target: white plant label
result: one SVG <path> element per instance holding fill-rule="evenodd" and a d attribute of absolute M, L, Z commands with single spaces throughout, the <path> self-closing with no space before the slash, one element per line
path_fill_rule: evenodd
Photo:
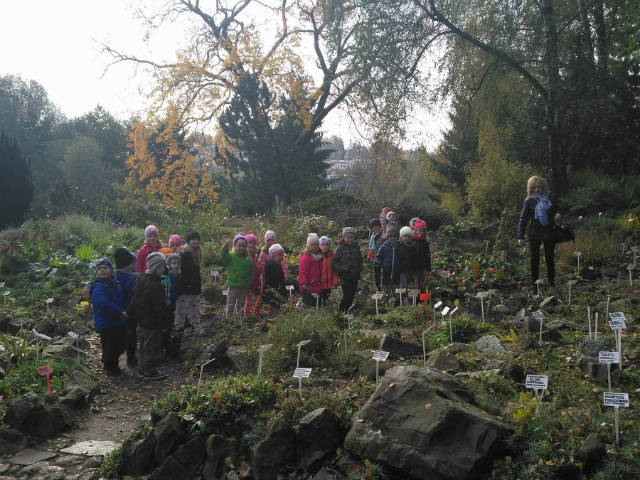
<path fill-rule="evenodd" d="M 629 408 L 629 398 L 628 393 L 608 392 L 603 392 L 604 406 L 618 407 L 622 407 Z"/>
<path fill-rule="evenodd" d="M 293 378 L 309 378 L 312 371 L 312 368 L 305 368 L 300 367 L 296 368 L 293 374 Z"/>
<path fill-rule="evenodd" d="M 77 339 L 78 337 L 79 336 L 75 333 L 76 332 L 70 331 L 66 334 L 70 337 L 74 339 Z"/>
<path fill-rule="evenodd" d="M 272 349 L 273 344 L 264 344 L 266 345 L 261 345 L 258 350 L 259 352 L 263 352 L 269 350 L 271 347 Z"/>
<path fill-rule="evenodd" d="M 451 316 L 456 313 L 459 309 L 460 308 L 456 306 L 450 313 Z"/>
<path fill-rule="evenodd" d="M 311 293 L 312 297 L 314 297 L 317 301 L 320 297 L 319 294 L 317 292 L 313 292 Z"/>
<path fill-rule="evenodd" d="M 573 255 L 580 256 L 583 254 L 579 251 L 574 251 L 573 253 L 575 254 Z"/>
<path fill-rule="evenodd" d="M 285 288 L 287 289 L 285 290 L 292 291 L 294 290 L 294 286 L 292 285 L 287 285 Z"/>
<path fill-rule="evenodd" d="M 5 347 L 2 345 L 0 345 L 0 351 L 4 352 L 5 351 L 6 351 Z"/>
<path fill-rule="evenodd" d="M 397 288 L 396 290 L 395 288 L 395 293 L 402 294 L 406 293 L 406 288 Z"/>
<path fill-rule="evenodd" d="M 544 320 L 545 316 L 543 312 L 540 310 L 533 312 L 533 317 L 538 320 Z"/>
<path fill-rule="evenodd" d="M 600 351 L 599 354 L 599 363 L 608 364 L 616 363 L 620 363 L 620 357 L 619 352 Z"/>
<path fill-rule="evenodd" d="M 380 361 L 386 361 L 389 355 L 389 352 L 380 350 L 376 351 L 375 351 L 372 357 L 373 360 Z"/>
<path fill-rule="evenodd" d="M 526 375 L 526 388 L 531 388 L 537 390 L 546 390 L 548 386 L 548 375 Z"/>
<path fill-rule="evenodd" d="M 0 282 L 0 288 L 4 288 L 5 286 L 5 282 Z"/>
<path fill-rule="evenodd" d="M 12 293 L 9 291 L 5 291 L 3 294 L 5 297 L 10 295 Z"/>
<path fill-rule="evenodd" d="M 448 312 L 449 314 L 450 308 L 450 307 L 446 306 L 448 307 L 445 307 L 442 311 L 442 315 L 445 316 L 446 316 Z"/>
<path fill-rule="evenodd" d="M 372 298 L 374 300 L 378 300 L 382 299 L 384 294 L 379 292 L 374 294 L 373 293 Z"/>
<path fill-rule="evenodd" d="M 420 290 L 418 289 L 410 289 L 409 291 L 409 295 L 412 297 L 418 297 L 420 293 Z"/>
<path fill-rule="evenodd" d="M 611 329 L 614 330 L 626 329 L 626 325 L 625 322 L 626 318 L 623 312 L 613 312 L 609 314 L 610 319 L 608 323 L 609 323 Z"/>
<path fill-rule="evenodd" d="M 446 278 L 450 276 L 451 274 L 451 273 L 447 271 L 443 271 L 441 274 L 442 277 Z"/>
<path fill-rule="evenodd" d="M 55 300 L 55 299 L 51 297 L 46 299 L 46 304 L 48 305 L 52 304 Z"/>
<path fill-rule="evenodd" d="M 296 346 L 299 348 L 311 342 L 310 338 L 309 340 L 303 340 L 299 342 Z"/>
<path fill-rule="evenodd" d="M 441 307 L 443 303 L 442 301 L 438 301 L 434 306 L 434 309 L 437 309 Z"/>

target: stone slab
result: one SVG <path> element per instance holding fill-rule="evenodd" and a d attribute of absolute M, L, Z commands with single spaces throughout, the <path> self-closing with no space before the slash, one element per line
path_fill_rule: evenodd
<path fill-rule="evenodd" d="M 112 451 L 120 446 L 118 442 L 108 441 L 90 440 L 77 443 L 61 450 L 61 452 L 71 454 L 79 455 L 96 456 L 96 455 L 103 456 Z"/>
<path fill-rule="evenodd" d="M 43 451 L 39 451 L 32 449 L 28 448 L 21 451 L 11 457 L 7 458 L 7 461 L 12 464 L 27 466 L 56 456 L 56 452 Z"/>

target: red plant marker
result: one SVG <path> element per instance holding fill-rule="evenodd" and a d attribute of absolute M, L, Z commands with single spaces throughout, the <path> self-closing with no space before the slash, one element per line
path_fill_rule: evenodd
<path fill-rule="evenodd" d="M 48 392 L 50 398 L 52 394 L 51 389 L 50 378 L 50 374 L 53 373 L 53 369 L 48 365 L 47 365 L 37 368 L 37 370 L 38 374 L 42 376 L 46 376 Z"/>
<path fill-rule="evenodd" d="M 419 297 L 424 303 L 425 312 L 426 320 L 427 324 L 429 321 L 429 314 L 427 301 L 431 298 L 432 293 L 421 293 Z"/>

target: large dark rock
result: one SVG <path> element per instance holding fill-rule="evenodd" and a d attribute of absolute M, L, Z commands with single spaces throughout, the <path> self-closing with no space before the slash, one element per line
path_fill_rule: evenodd
<path fill-rule="evenodd" d="M 299 459 L 299 465 L 301 469 L 312 473 L 318 470 L 321 466 L 324 459 L 329 455 L 335 452 L 336 448 L 342 445 L 344 439 L 345 433 L 338 420 L 332 412 L 325 408 L 318 408 L 303 417 L 295 428 L 297 435 L 297 456 Z"/>
<path fill-rule="evenodd" d="M 27 444 L 27 438 L 23 433 L 11 428 L 0 428 L 0 456 L 4 456 L 13 454 L 25 448 Z"/>
<path fill-rule="evenodd" d="M 157 440 L 153 429 L 145 438 L 129 438 L 123 443 L 122 450 L 122 466 L 121 473 L 124 475 L 138 476 L 150 473 L 156 465 L 155 456 L 155 451 Z"/>
<path fill-rule="evenodd" d="M 583 463 L 585 472 L 590 472 L 595 470 L 600 467 L 606 455 L 606 448 L 604 442 L 594 433 L 590 433 L 585 439 L 578 452 L 577 456 Z"/>
<path fill-rule="evenodd" d="M 167 415 L 155 425 L 152 431 L 157 440 L 155 450 L 155 458 L 157 464 L 161 464 L 165 458 L 169 456 L 180 445 L 186 440 L 186 430 L 179 416 L 172 412 Z"/>
<path fill-rule="evenodd" d="M 252 471 L 255 480 L 270 480 L 275 479 L 281 468 L 292 464 L 295 459 L 296 445 L 296 440 L 295 433 L 291 427 L 282 421 L 276 421 L 264 439 L 253 447 L 252 464 Z"/>
<path fill-rule="evenodd" d="M 191 479 L 195 477 L 202 467 L 205 457 L 205 447 L 206 435 L 200 435 L 179 446 L 175 452 L 164 460 L 160 466 L 149 475 L 149 480 L 170 480 Z"/>
<path fill-rule="evenodd" d="M 384 335 L 381 340 L 380 346 L 381 350 L 388 351 L 392 355 L 398 357 L 409 357 L 422 354 L 422 346 L 415 343 L 410 342 L 397 338 L 386 335 Z"/>
<path fill-rule="evenodd" d="M 46 335 L 50 335 L 54 333 L 56 326 L 52 321 L 47 318 L 43 318 L 36 323 L 33 327 L 40 333 Z"/>
<path fill-rule="evenodd" d="M 597 380 L 605 382 L 607 381 L 607 365 L 599 363 L 599 351 L 608 351 L 609 349 L 602 340 L 586 339 L 579 344 L 577 351 L 577 363 L 579 368 L 586 374 L 590 375 Z"/>
<path fill-rule="evenodd" d="M 462 371 L 462 366 L 458 359 L 457 354 L 468 351 L 470 347 L 466 344 L 462 343 L 452 343 L 439 348 L 431 352 L 427 361 L 427 366 L 442 371 L 453 374 Z"/>
<path fill-rule="evenodd" d="M 80 409 L 88 407 L 91 400 L 94 394 L 98 389 L 98 384 L 90 378 L 84 371 L 76 370 L 69 375 L 66 387 L 65 395 L 61 398 L 60 403 L 71 409 Z"/>
<path fill-rule="evenodd" d="M 345 448 L 355 454 L 386 465 L 408 477 L 433 480 L 464 480 L 477 478 L 497 455 L 501 453 L 503 446 L 502 442 L 511 432 L 510 426 L 502 423 L 473 405 L 472 395 L 459 380 L 452 376 L 431 368 L 422 368 L 414 366 L 398 366 L 388 371 L 378 388 L 364 406 L 346 437 Z"/>
<path fill-rule="evenodd" d="M 208 437 L 205 444 L 206 459 L 203 469 L 203 478 L 215 480 L 224 478 L 224 462 L 226 458 L 231 450 L 232 446 L 231 442 L 221 435 L 213 434 Z"/>
<path fill-rule="evenodd" d="M 5 416 L 5 422 L 11 425 L 24 434 L 46 438 L 50 437 L 56 434 L 69 429 L 72 425 L 72 417 L 69 411 L 66 407 L 56 405 L 44 406 L 38 396 L 32 394 L 21 398 L 12 403 L 9 407 Z"/>

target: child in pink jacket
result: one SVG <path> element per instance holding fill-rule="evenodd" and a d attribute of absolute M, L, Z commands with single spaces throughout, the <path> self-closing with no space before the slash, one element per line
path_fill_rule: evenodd
<path fill-rule="evenodd" d="M 319 236 L 315 233 L 309 233 L 307 240 L 307 246 L 300 256 L 299 269 L 299 288 L 302 295 L 303 304 L 307 307 L 315 307 L 317 303 L 312 294 L 321 292 L 322 288 L 322 271 L 323 255 L 320 250 L 319 241 Z"/>

